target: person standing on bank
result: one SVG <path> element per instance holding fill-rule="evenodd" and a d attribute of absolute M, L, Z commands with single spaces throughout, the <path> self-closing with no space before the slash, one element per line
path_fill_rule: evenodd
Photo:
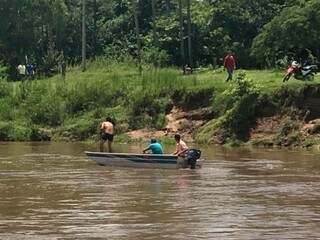
<path fill-rule="evenodd" d="M 100 128 L 101 137 L 100 144 L 100 152 L 103 152 L 104 150 L 104 144 L 107 140 L 108 144 L 108 151 L 111 152 L 112 152 L 112 144 L 114 136 L 114 124 L 111 118 L 107 117 L 104 122 L 101 123 Z"/>
<path fill-rule="evenodd" d="M 177 133 L 174 137 L 176 142 L 176 150 L 173 154 L 177 156 L 184 157 L 186 156 L 187 152 L 189 149 L 185 142 L 182 139 L 181 141 L 181 136 L 178 134 Z"/>
<path fill-rule="evenodd" d="M 232 80 L 234 71 L 236 68 L 235 59 L 231 51 L 228 51 L 227 54 L 224 59 L 224 69 L 226 69 L 228 73 L 228 79 L 227 77 L 226 82 L 229 82 L 227 81 Z"/>

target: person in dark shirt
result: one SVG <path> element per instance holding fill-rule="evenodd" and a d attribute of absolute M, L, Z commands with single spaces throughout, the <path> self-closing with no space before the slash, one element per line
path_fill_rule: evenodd
<path fill-rule="evenodd" d="M 26 65 L 26 71 L 28 76 L 31 77 L 33 76 L 33 64 L 29 63 Z"/>

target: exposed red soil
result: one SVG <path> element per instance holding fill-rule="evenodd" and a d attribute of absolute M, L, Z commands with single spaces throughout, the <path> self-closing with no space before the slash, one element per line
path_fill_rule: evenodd
<path fill-rule="evenodd" d="M 127 133 L 130 138 L 137 139 L 147 139 L 152 137 L 156 138 L 160 138 L 166 136 L 170 137 L 177 133 L 182 134 L 185 139 L 192 141 L 192 134 L 194 131 L 205 123 L 205 120 L 200 120 L 207 118 L 205 117 L 211 113 L 208 113 L 210 110 L 206 108 L 202 108 L 187 112 L 177 107 L 173 107 L 170 113 L 166 115 L 166 121 L 167 123 L 164 129 L 161 130 L 143 129 L 132 131 Z"/>

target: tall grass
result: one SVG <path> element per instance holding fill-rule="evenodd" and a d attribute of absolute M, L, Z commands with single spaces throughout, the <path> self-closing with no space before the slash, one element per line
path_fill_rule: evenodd
<path fill-rule="evenodd" d="M 4 79 L 0 79 L 0 139 L 11 140 L 25 140 L 36 139 L 35 133 L 47 128 L 54 129 L 55 135 L 72 136 L 77 139 L 87 138 L 95 134 L 98 122 L 107 115 L 113 116 L 116 120 L 121 133 L 134 128 L 147 127 L 161 128 L 164 124 L 164 113 L 175 92 L 193 92 L 206 89 L 215 89 L 216 94 L 222 93 L 229 85 L 225 82 L 226 74 L 221 69 L 216 71 L 206 70 L 200 73 L 191 75 L 182 75 L 178 69 L 172 68 L 157 68 L 145 66 L 142 75 L 140 75 L 133 61 L 121 62 L 103 58 L 89 62 L 87 72 L 81 72 L 78 66 L 68 69 L 65 81 L 58 75 L 48 79 L 28 80 L 21 82 L 8 82 Z M 278 71 L 248 71 L 247 76 L 260 84 L 263 93 L 269 94 L 285 85 L 291 88 L 298 88 L 306 83 L 290 79 L 289 83 L 282 83 L 282 73 Z M 318 76 L 315 81 L 307 84 L 319 84 L 320 80 Z"/>

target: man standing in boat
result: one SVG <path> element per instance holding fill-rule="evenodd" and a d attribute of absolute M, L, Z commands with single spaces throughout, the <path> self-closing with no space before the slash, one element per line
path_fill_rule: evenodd
<path fill-rule="evenodd" d="M 175 150 L 174 155 L 180 156 L 181 157 L 185 157 L 187 153 L 187 152 L 189 149 L 185 142 L 182 139 L 181 141 L 181 136 L 178 134 L 177 133 L 174 137 L 176 142 L 176 152 Z"/>
<path fill-rule="evenodd" d="M 160 142 L 159 144 L 156 139 L 151 139 L 151 143 L 147 148 L 143 150 L 143 153 L 146 153 L 147 151 L 151 151 L 153 155 L 154 154 L 163 154 L 162 144 L 161 146 Z"/>
<path fill-rule="evenodd" d="M 114 136 L 114 124 L 111 118 L 107 117 L 105 121 L 101 123 L 100 128 L 101 137 L 100 144 L 100 152 L 103 152 L 104 150 L 104 144 L 107 140 L 108 144 L 108 151 L 111 152 L 112 152 L 112 144 Z"/>

